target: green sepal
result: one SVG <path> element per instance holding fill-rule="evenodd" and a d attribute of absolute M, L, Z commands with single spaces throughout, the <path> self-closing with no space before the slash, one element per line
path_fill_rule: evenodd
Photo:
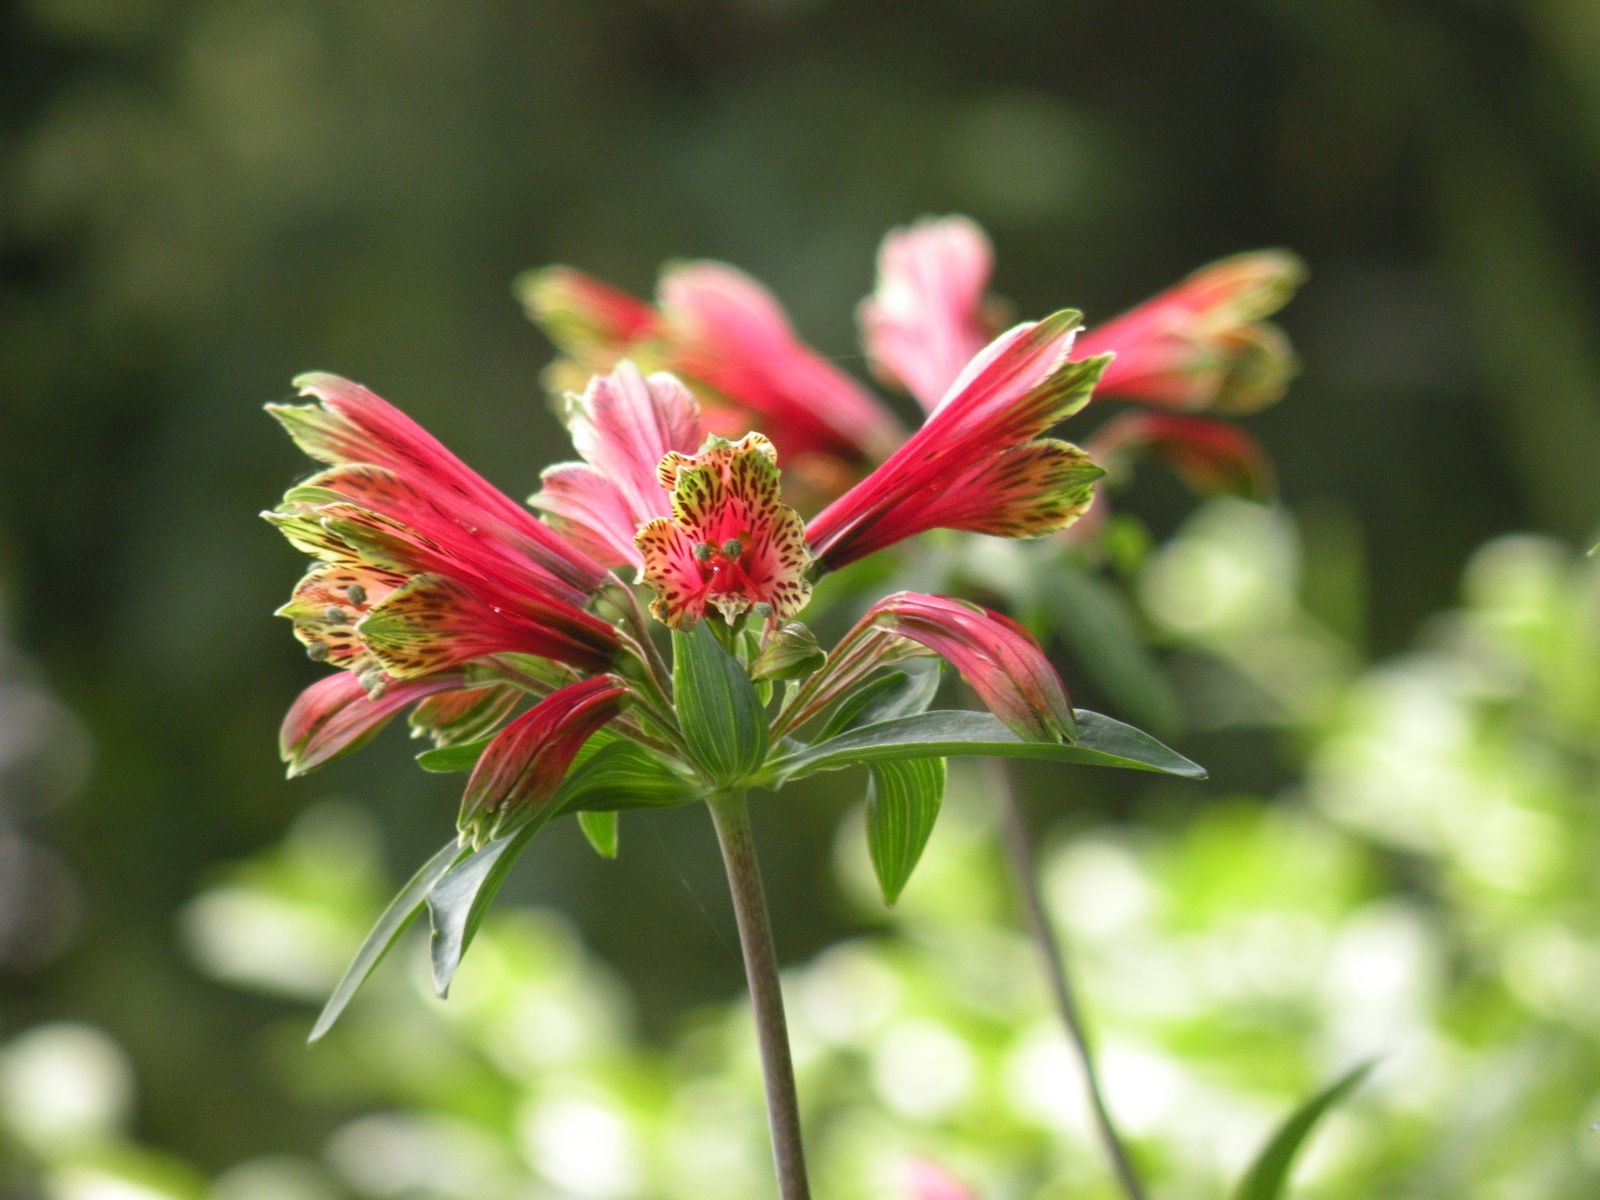
<path fill-rule="evenodd" d="M 894 905 L 922 854 L 941 807 L 946 781 L 945 760 L 936 758 L 909 759 L 871 764 L 866 826 L 869 854 L 886 903 Z"/>
<path fill-rule="evenodd" d="M 685 741 L 696 765 L 712 784 L 734 785 L 750 777 L 762 765 L 769 744 L 765 711 L 744 667 L 723 646 L 705 619 L 686 631 L 673 630 L 675 705 Z"/>
<path fill-rule="evenodd" d="M 616 810 L 588 810 L 577 813 L 577 820 L 586 838 L 597 853 L 606 859 L 616 859 L 619 849 L 618 814 Z"/>
<path fill-rule="evenodd" d="M 1252 1163 L 1235 1194 L 1235 1200 L 1279 1200 L 1294 1158 L 1307 1136 L 1325 1114 L 1358 1086 L 1376 1065 L 1377 1059 L 1368 1059 L 1361 1062 L 1303 1103 L 1279 1127 Z"/>
<path fill-rule="evenodd" d="M 465 853 L 464 849 L 453 839 L 420 868 L 387 906 L 364 940 L 349 966 L 330 994 L 308 1038 L 313 1043 L 328 1032 L 356 992 L 425 903 L 429 894 L 437 883 Z"/>
<path fill-rule="evenodd" d="M 835 770 L 859 764 L 934 757 L 980 756 L 1027 758 L 1152 771 L 1195 779 L 1207 777 L 1203 768 L 1137 729 L 1088 710 L 1075 710 L 1079 740 L 1070 744 L 1024 740 L 992 714 L 962 710 L 936 710 L 859 727 L 781 756 L 770 765 L 770 783 L 774 786 L 821 771 Z"/>

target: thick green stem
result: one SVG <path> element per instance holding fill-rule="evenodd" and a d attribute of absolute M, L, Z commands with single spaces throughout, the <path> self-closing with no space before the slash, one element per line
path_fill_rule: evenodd
<path fill-rule="evenodd" d="M 1021 807 L 1003 763 L 993 762 L 990 772 L 994 790 L 998 793 L 1004 817 L 1005 847 L 1015 886 L 1024 908 L 1030 930 L 1043 956 L 1047 981 L 1059 1014 L 1081 1064 L 1087 1094 L 1102 1143 L 1127 1200 L 1145 1200 L 1145 1192 L 1111 1116 L 1102 1091 L 1097 1065 L 1066 966 L 1063 948 L 1050 921 L 1042 897 L 1031 839 Z"/>
<path fill-rule="evenodd" d="M 763 1072 L 770 1129 L 781 1200 L 810 1200 L 802 1147 L 797 1096 L 773 940 L 744 794 L 711 797 L 708 801 L 730 887 L 753 1010 Z"/>

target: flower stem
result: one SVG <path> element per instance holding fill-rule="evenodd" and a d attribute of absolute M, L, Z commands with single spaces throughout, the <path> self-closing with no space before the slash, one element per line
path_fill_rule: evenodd
<path fill-rule="evenodd" d="M 1003 812 L 1005 850 L 1018 895 L 1022 902 L 1030 929 L 1044 959 L 1045 973 L 1056 1007 L 1081 1064 L 1087 1095 L 1104 1148 L 1127 1200 L 1145 1200 L 1146 1194 L 1115 1125 L 1102 1092 L 1097 1065 L 1065 961 L 1063 948 L 1045 910 L 1032 844 L 1023 812 L 1003 763 L 990 763 L 991 783 L 1000 798 Z"/>
<path fill-rule="evenodd" d="M 708 801 L 729 883 L 752 1004 L 762 1064 L 771 1137 L 781 1200 L 810 1200 L 800 1130 L 798 1103 L 773 940 L 744 794 L 712 796 Z"/>

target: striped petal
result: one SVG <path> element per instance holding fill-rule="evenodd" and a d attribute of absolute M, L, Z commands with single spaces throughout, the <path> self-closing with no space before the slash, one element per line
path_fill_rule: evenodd
<path fill-rule="evenodd" d="M 1298 366 L 1293 350 L 1281 330 L 1263 320 L 1285 305 L 1305 277 L 1305 268 L 1298 258 L 1281 250 L 1235 255 L 1201 268 L 1173 287 L 1083 336 L 1078 346 L 1081 354 L 1115 353 L 1116 359 L 1105 371 L 1099 394 L 1165 408 L 1239 413 L 1257 410 L 1278 399 Z"/>
<path fill-rule="evenodd" d="M 510 826 L 539 818 L 543 807 L 555 796 L 575 756 L 591 735 L 620 712 L 627 690 L 615 677 L 601 676 L 566 685 L 509 724 L 489 743 L 467 782 L 458 821 L 463 840 L 480 847 L 507 831 Z"/>
<path fill-rule="evenodd" d="M 671 491 L 671 515 L 646 523 L 636 540 L 644 563 L 642 579 L 657 592 L 651 612 L 672 628 L 686 628 L 700 619 L 710 604 L 730 623 L 757 603 L 771 607 L 770 619 L 780 621 L 798 613 L 811 595 L 806 575 L 811 560 L 802 519 L 781 501 L 775 449 L 763 435 L 749 434 L 736 443 L 712 437 L 699 455 L 667 454 L 660 464 L 661 483 Z"/>
<path fill-rule="evenodd" d="M 1075 730 L 1074 717 L 1060 678 L 1030 634 L 1009 618 L 978 606 L 945 597 L 901 592 L 874 604 L 864 619 L 919 644 L 948 660 L 998 718 L 1024 738 L 1042 741 L 1071 741 Z"/>
<path fill-rule="evenodd" d="M 1067 361 L 1080 316 L 1069 309 L 1039 322 L 1020 325 L 994 341 L 965 368 L 922 428 L 884 463 L 816 517 L 807 532 L 817 559 L 831 569 L 929 529 L 944 527 L 1036 537 L 1070 525 L 1087 503 L 1086 489 L 1100 473 L 1081 452 L 1063 442 L 1035 441 L 1044 430 L 1084 406 L 1107 360 Z"/>
<path fill-rule="evenodd" d="M 280 728 L 280 755 L 288 765 L 289 777 L 302 775 L 361 746 L 406 707 L 460 685 L 459 677 L 438 676 L 389 688 L 377 699 L 370 698 L 357 677 L 345 671 L 322 679 L 304 690 L 291 706 Z"/>

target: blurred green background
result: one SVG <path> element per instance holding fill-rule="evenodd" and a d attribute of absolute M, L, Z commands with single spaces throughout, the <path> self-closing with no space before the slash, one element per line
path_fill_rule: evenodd
<path fill-rule="evenodd" d="M 1082 943 L 1109 1044 L 1112 1088 L 1168 1197 L 1215 1195 L 1277 1112 L 1364 1053 L 1392 1055 L 1307 1171 L 1304 1196 L 1590 1197 L 1600 1157 L 1600 905 L 1596 576 L 1584 561 L 1600 511 L 1600 9 L 1588 0 L 1197 0 L 1187 3 L 480 0 L 25 0 L 0 17 L 0 354 L 5 364 L 0 523 L 0 1197 L 61 1200 L 758 1196 L 764 1152 L 737 996 L 741 980 L 706 821 L 692 809 L 627 820 L 619 862 L 594 858 L 570 823 L 549 831 L 518 871 L 505 918 L 444 1008 L 420 998 L 416 953 L 386 965 L 376 1000 L 325 1047 L 301 1047 L 317 999 L 392 884 L 447 836 L 459 780 L 417 773 L 401 736 L 291 786 L 272 752 L 277 719 L 316 673 L 271 614 L 299 573 L 297 557 L 257 517 L 307 466 L 259 409 L 312 367 L 355 377 L 400 404 L 514 496 L 568 448 L 538 389 L 550 349 L 510 298 L 517 271 L 563 261 L 645 294 L 665 258 L 722 257 L 770 284 L 813 344 L 858 370 L 852 315 L 883 231 L 924 213 L 967 212 L 995 239 L 998 289 L 1030 315 L 1069 303 L 1102 320 L 1222 253 L 1282 244 L 1309 260 L 1312 281 L 1282 318 L 1306 363 L 1286 402 L 1248 422 L 1278 464 L 1281 509 L 1206 508 L 1154 471 L 1119 503 L 1150 526 L 1156 549 L 1119 576 L 1176 678 L 1192 726 L 1178 744 L 1213 769 L 1204 786 L 1023 772 L 1049 846 L 1059 916 Z M 862 884 L 857 782 L 847 777 L 758 811 L 781 950 L 793 964 L 824 1195 L 890 1196 L 888 1153 L 945 1156 L 994 1197 L 1109 1195 L 1012 919 L 973 780 L 961 775 L 927 864 L 892 917 Z M 1078 698 L 1118 709 L 1073 673 Z M 614 1147 L 569 1163 L 571 1144 Z"/>

